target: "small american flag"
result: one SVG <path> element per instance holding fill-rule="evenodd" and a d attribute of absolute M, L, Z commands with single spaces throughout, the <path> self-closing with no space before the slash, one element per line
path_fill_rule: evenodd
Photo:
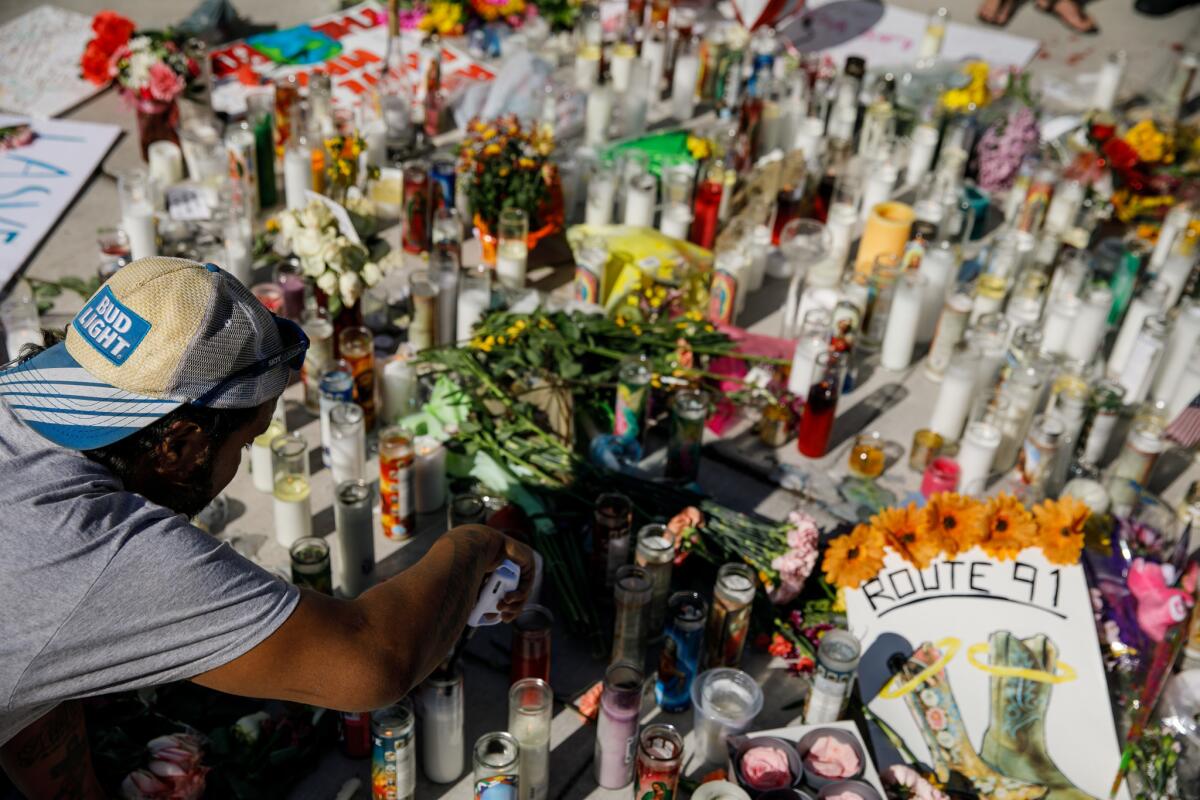
<path fill-rule="evenodd" d="M 1188 448 L 1195 447 L 1200 441 L 1200 394 L 1170 423 L 1166 431 L 1167 437 Z"/>

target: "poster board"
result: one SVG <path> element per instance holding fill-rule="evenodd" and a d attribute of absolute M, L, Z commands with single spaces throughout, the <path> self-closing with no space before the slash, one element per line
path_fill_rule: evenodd
<path fill-rule="evenodd" d="M 805 16 L 811 24 L 804 26 L 799 19 L 786 26 L 785 33 L 801 50 L 822 52 L 839 65 L 851 54 L 866 57 L 869 67 L 913 64 L 916 58 L 926 27 L 926 15 L 888 3 L 880 3 L 875 0 L 817 0 L 809 3 L 810 12 Z M 975 58 L 986 61 L 994 67 L 1025 67 L 1033 58 L 1041 45 L 1037 40 L 979 26 L 951 22 L 946 30 L 941 59 L 951 61 Z"/>
<path fill-rule="evenodd" d="M 32 120 L 32 125 L 37 138 L 27 146 L 0 152 L 0 286 L 5 285 L 19 271 L 36 247 L 53 227 L 108 152 L 120 132 L 120 128 L 114 125 L 56 120 Z M 29 122 L 29 118 L 0 114 L 0 127 Z"/>
<path fill-rule="evenodd" d="M 89 16 L 50 5 L 42 5 L 0 27 L 0 110 L 44 118 L 57 116 L 96 94 L 102 87 L 91 84 L 80 76 L 80 58 L 93 34 Z"/>
<path fill-rule="evenodd" d="M 248 68 L 261 79 L 278 79 L 295 74 L 301 86 L 307 86 L 309 76 L 315 71 L 330 73 L 335 105 L 351 108 L 375 86 L 386 59 L 388 40 L 385 9 L 380 3 L 369 0 L 343 11 L 318 17 L 306 23 L 315 32 L 337 42 L 341 51 L 324 62 L 303 65 L 277 64 L 242 40 L 223 45 L 210 53 L 214 86 L 213 103 L 216 109 L 236 113 L 244 106 L 244 98 L 238 78 L 239 72 Z M 444 42 L 441 51 L 441 85 L 444 92 L 453 94 L 472 82 L 493 80 L 495 72 L 472 58 L 466 51 Z M 406 78 L 409 82 L 414 102 L 422 100 L 423 86 L 419 47 L 422 34 L 407 31 L 404 35 Z"/>
<path fill-rule="evenodd" d="M 1120 763 L 1120 751 L 1097 637 L 1091 598 L 1082 567 L 1052 565 L 1038 548 L 1026 548 L 1013 560 L 999 562 L 977 547 L 950 560 L 940 556 L 922 571 L 889 550 L 880 573 L 857 589 L 845 591 L 849 628 L 863 644 L 858 677 L 860 694 L 872 712 L 894 730 L 918 759 L 934 767 L 970 774 L 996 782 L 989 796 L 999 796 L 1002 777 L 1064 791 L 1063 781 L 1094 797 L 1106 798 Z"/>

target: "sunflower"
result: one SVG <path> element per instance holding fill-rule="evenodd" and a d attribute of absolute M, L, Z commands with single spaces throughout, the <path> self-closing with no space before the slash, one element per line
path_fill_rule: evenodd
<path fill-rule="evenodd" d="M 1056 501 L 1048 500 L 1033 509 L 1037 524 L 1041 548 L 1049 561 L 1056 564 L 1069 565 L 1077 562 L 1084 544 L 1085 532 L 1085 525 L 1090 516 L 1090 508 L 1078 499 L 1065 494 Z"/>
<path fill-rule="evenodd" d="M 860 524 L 850 533 L 837 538 L 831 541 L 825 553 L 822 569 L 828 582 L 840 588 L 856 588 L 869 579 L 875 576 L 883 566 L 885 541 L 882 533 L 871 526 Z"/>
<path fill-rule="evenodd" d="M 882 534 L 887 544 L 900 555 L 919 569 L 925 568 L 941 552 L 941 544 L 939 538 L 922 536 L 919 532 L 921 516 L 913 503 L 905 507 L 889 508 L 885 509 L 871 519 L 871 525 Z"/>
<path fill-rule="evenodd" d="M 988 555 L 999 560 L 1007 560 L 1013 558 L 1025 548 L 1037 544 L 1037 528 L 1029 511 L 1012 495 L 1002 494 L 991 499 L 985 507 L 984 514 L 986 537 L 980 545 Z"/>
<path fill-rule="evenodd" d="M 931 496 L 920 513 L 918 533 L 924 538 L 938 543 L 945 558 L 951 559 L 977 545 L 984 537 L 983 510 L 979 502 L 967 496 L 949 492 L 941 492 Z"/>

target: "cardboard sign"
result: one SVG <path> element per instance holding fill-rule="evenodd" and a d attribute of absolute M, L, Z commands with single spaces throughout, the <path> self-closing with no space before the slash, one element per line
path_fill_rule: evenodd
<path fill-rule="evenodd" d="M 40 117 L 53 117 L 68 110 L 99 92 L 104 87 L 91 84 L 80 76 L 80 58 L 93 35 L 90 16 L 48 5 L 38 7 L 0 27 L 0 108 L 10 112 Z"/>
<path fill-rule="evenodd" d="M 116 125 L 48 120 L 31 122 L 28 118 L 0 114 L 0 127 L 30 121 L 37 136 L 30 145 L 0 152 L 0 286 L 5 285 L 19 270 L 38 244 L 50 230 L 108 152 L 120 132 Z"/>
<path fill-rule="evenodd" d="M 922 571 L 890 551 L 878 576 L 845 595 L 850 630 L 862 641 L 863 655 L 859 668 L 859 691 L 870 710 L 895 731 L 915 756 L 947 779 L 954 772 L 986 797 L 1028 798 L 1075 788 L 1094 797 L 1107 797 L 1121 758 L 1095 626 L 1092 604 L 1082 567 L 1052 565 L 1038 548 L 1027 548 L 1013 561 L 998 561 L 976 548 L 953 559 L 938 558 Z M 890 750 L 880 731 L 872 731 L 877 743 Z"/>
<path fill-rule="evenodd" d="M 293 64 L 277 63 L 243 40 L 220 47 L 211 53 L 214 86 L 213 103 L 218 109 L 236 113 L 245 106 L 244 91 L 238 75 L 248 69 L 261 80 L 276 80 L 294 74 L 301 86 L 307 86 L 309 76 L 315 71 L 330 73 L 335 104 L 350 109 L 376 85 L 386 59 L 388 38 L 385 9 L 379 3 L 371 1 L 359 4 L 344 11 L 314 19 L 305 26 L 314 33 L 337 43 L 336 55 L 319 63 Z M 466 52 L 444 43 L 441 52 L 441 85 L 444 92 L 452 94 L 470 82 L 493 80 L 495 73 L 472 59 Z M 405 74 L 415 103 L 423 100 L 424 86 L 419 52 L 420 32 L 404 32 Z"/>

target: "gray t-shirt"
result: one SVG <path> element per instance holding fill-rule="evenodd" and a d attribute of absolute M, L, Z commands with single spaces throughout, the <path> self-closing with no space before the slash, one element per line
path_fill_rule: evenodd
<path fill-rule="evenodd" d="M 175 513 L 125 489 L 109 471 L 77 452 L 54 445 L 30 429 L 0 402 L 0 746 L 61 701 L 190 678 L 224 664 L 249 651 L 278 628 L 296 607 L 299 593 Z"/>

